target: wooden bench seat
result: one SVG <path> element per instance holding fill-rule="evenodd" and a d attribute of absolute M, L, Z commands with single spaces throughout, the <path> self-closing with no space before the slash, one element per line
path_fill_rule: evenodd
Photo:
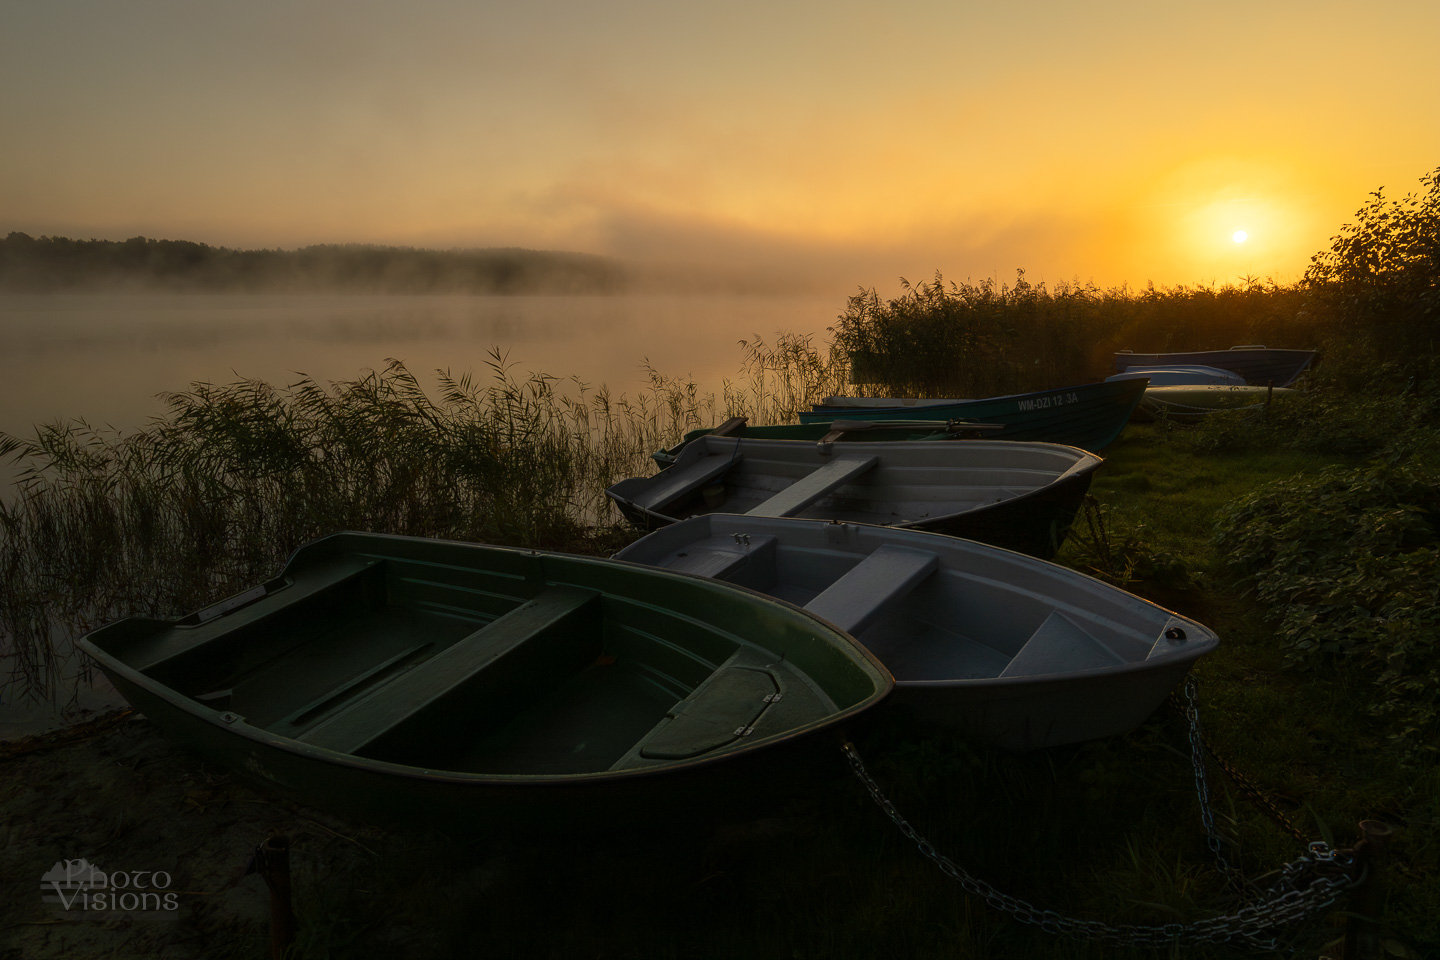
<path fill-rule="evenodd" d="M 348 754 L 385 746 L 380 741 L 397 737 L 418 754 L 425 753 L 420 744 L 426 737 L 453 735 L 455 726 L 464 729 L 483 725 L 484 716 L 500 714 L 524 704 L 549 685 L 592 662 L 600 651 L 600 629 L 587 629 L 584 621 L 599 616 L 601 604 L 598 591 L 569 587 L 552 587 L 357 700 L 295 738 L 302 742 Z"/>
<path fill-rule="evenodd" d="M 742 459 L 738 454 L 726 453 L 702 456 L 695 461 L 682 467 L 678 463 L 652 478 L 654 482 L 634 497 L 631 502 L 643 509 L 656 512 L 707 485 L 724 474 Z"/>
<path fill-rule="evenodd" d="M 385 561 L 355 556 L 328 565 L 317 572 L 313 571 L 293 582 L 279 579 L 241 594 L 175 622 L 174 628 L 158 632 L 126 653 L 137 670 L 168 679 L 171 675 L 160 671 L 179 671 L 192 652 L 212 661 L 216 656 L 213 651 L 200 652 L 200 648 L 217 641 L 229 648 L 241 649 L 248 646 L 240 640 L 248 627 L 272 635 L 288 616 L 303 617 L 330 604 L 351 604 L 362 601 L 374 580 L 385 575 Z M 252 606 L 255 601 L 268 596 L 267 604 Z"/>
<path fill-rule="evenodd" d="M 834 459 L 803 477 L 747 512 L 748 516 L 773 517 L 788 517 L 796 515 L 813 503 L 842 485 L 876 466 L 879 457 L 842 456 Z"/>
<path fill-rule="evenodd" d="M 844 631 L 853 634 L 863 629 L 889 604 L 904 597 L 938 568 L 939 561 L 936 553 L 884 544 L 828 587 L 805 606 L 807 610 L 827 620 Z"/>

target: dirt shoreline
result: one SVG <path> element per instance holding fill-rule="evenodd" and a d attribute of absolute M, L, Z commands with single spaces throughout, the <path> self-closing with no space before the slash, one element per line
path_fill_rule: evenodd
<path fill-rule="evenodd" d="M 140 715 L 127 712 L 0 747 L 0 960 L 241 960 L 269 958 L 269 895 L 260 875 L 245 871 L 254 848 L 271 835 L 289 837 L 300 957 L 375 956 L 394 958 L 482 955 L 504 957 L 768 955 L 751 938 L 751 925 L 731 913 L 726 887 L 739 882 L 756 895 L 749 868 L 775 849 L 813 836 L 834 796 L 825 793 L 775 817 L 726 827 L 702 826 L 684 835 L 629 829 L 582 837 L 489 834 L 481 840 L 370 826 L 261 794 L 169 743 Z M 173 909 L 85 909 L 84 903 L 45 902 L 42 878 L 58 864 L 82 859 L 109 874 L 163 871 L 169 882 L 155 893 L 173 893 Z M 776 956 L 798 956 L 791 945 Z"/>
<path fill-rule="evenodd" d="M 0 808 L 6 812 L 1 830 L 0 957 L 9 960 L 52 958 L 163 958 L 264 956 L 268 933 L 268 895 L 259 876 L 244 874 L 250 849 L 273 833 L 287 833 L 307 856 L 338 870 L 364 857 L 354 826 L 256 794 L 172 747 L 144 719 L 127 711 L 64 730 L 0 745 Z M 150 878 L 147 888 L 161 895 L 144 901 L 148 909 L 92 909 L 73 892 L 61 902 L 45 902 L 42 877 L 56 865 L 82 859 L 113 876 L 159 872 L 169 876 L 163 888 Z"/>

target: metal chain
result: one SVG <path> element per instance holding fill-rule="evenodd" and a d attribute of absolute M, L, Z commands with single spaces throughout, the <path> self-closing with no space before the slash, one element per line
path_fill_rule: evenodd
<path fill-rule="evenodd" d="M 1186 717 L 1191 726 L 1192 759 L 1198 769 L 1203 760 L 1193 754 L 1197 740 L 1204 750 L 1234 785 L 1243 797 L 1257 807 L 1273 821 L 1301 843 L 1308 843 L 1307 837 L 1281 809 L 1273 799 L 1261 791 L 1257 785 L 1219 754 L 1212 743 L 1199 729 L 1196 692 L 1197 684 L 1193 677 L 1188 677 L 1183 688 L 1187 702 L 1182 704 L 1179 696 L 1172 692 L 1170 702 L 1172 708 Z"/>
<path fill-rule="evenodd" d="M 1197 684 L 1193 677 L 1187 676 L 1184 686 L 1186 701 L 1184 709 L 1189 725 L 1189 738 L 1192 764 L 1201 818 L 1208 846 L 1216 860 L 1219 871 L 1228 881 L 1243 883 L 1239 870 L 1232 866 L 1224 855 L 1223 842 L 1215 826 L 1211 803 L 1210 788 L 1206 772 L 1205 755 L 1196 700 Z"/>
<path fill-rule="evenodd" d="M 1274 931 L 1314 915 L 1332 905 L 1344 889 L 1362 881 L 1365 876 L 1351 876 L 1356 861 L 1347 851 L 1333 851 L 1323 843 L 1311 843 L 1309 857 L 1302 857 L 1282 867 L 1274 884 L 1258 899 L 1229 914 L 1193 922 L 1158 925 L 1115 925 L 1065 916 L 1004 893 L 940 853 L 905 820 L 868 773 L 853 744 L 846 742 L 842 748 L 852 769 L 876 803 L 923 854 L 972 895 L 982 898 L 990 907 L 1053 934 L 1122 945 L 1163 946 L 1179 942 L 1198 943 L 1242 941 L 1266 950 L 1278 949 Z"/>

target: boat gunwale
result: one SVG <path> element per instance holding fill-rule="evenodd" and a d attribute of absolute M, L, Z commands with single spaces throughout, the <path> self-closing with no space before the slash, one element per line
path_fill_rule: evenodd
<path fill-rule="evenodd" d="M 1095 390 L 1102 387 L 1113 387 L 1118 381 L 1101 380 L 1094 382 L 1070 385 L 1062 387 L 977 398 L 959 399 L 946 399 L 935 401 L 927 406 L 947 406 L 976 405 L 985 403 L 1007 401 L 1083 390 L 1093 390 L 1099 393 L 1124 393 L 1123 389 Z M 863 411 L 884 411 L 898 409 L 894 407 L 851 407 L 847 405 L 830 405 L 822 403 L 813 405 L 809 413 L 802 412 L 802 416 L 820 412 L 829 412 L 834 410 Z M 919 410 L 928 408 L 918 403 L 897 408 L 907 410 Z M 895 398 L 873 398 L 877 399 L 897 399 Z"/>

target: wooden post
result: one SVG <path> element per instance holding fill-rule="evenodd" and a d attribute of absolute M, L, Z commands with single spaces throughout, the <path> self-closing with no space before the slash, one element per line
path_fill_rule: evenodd
<path fill-rule="evenodd" d="M 1351 906 L 1351 915 L 1346 918 L 1343 954 L 1344 960 L 1382 960 L 1384 953 L 1381 943 L 1382 935 L 1381 915 L 1383 911 L 1385 867 L 1388 856 L 1388 846 L 1394 829 L 1382 821 L 1366 820 L 1359 823 L 1362 836 L 1354 849 L 1357 865 L 1367 871 L 1365 879 L 1356 889 Z"/>
<path fill-rule="evenodd" d="M 270 892 L 271 928 L 271 960 L 283 960 L 286 950 L 294 940 L 296 930 L 292 904 L 292 896 L 289 863 L 289 839 L 283 835 L 277 835 L 268 838 L 257 847 L 255 857 L 256 865 Z"/>

